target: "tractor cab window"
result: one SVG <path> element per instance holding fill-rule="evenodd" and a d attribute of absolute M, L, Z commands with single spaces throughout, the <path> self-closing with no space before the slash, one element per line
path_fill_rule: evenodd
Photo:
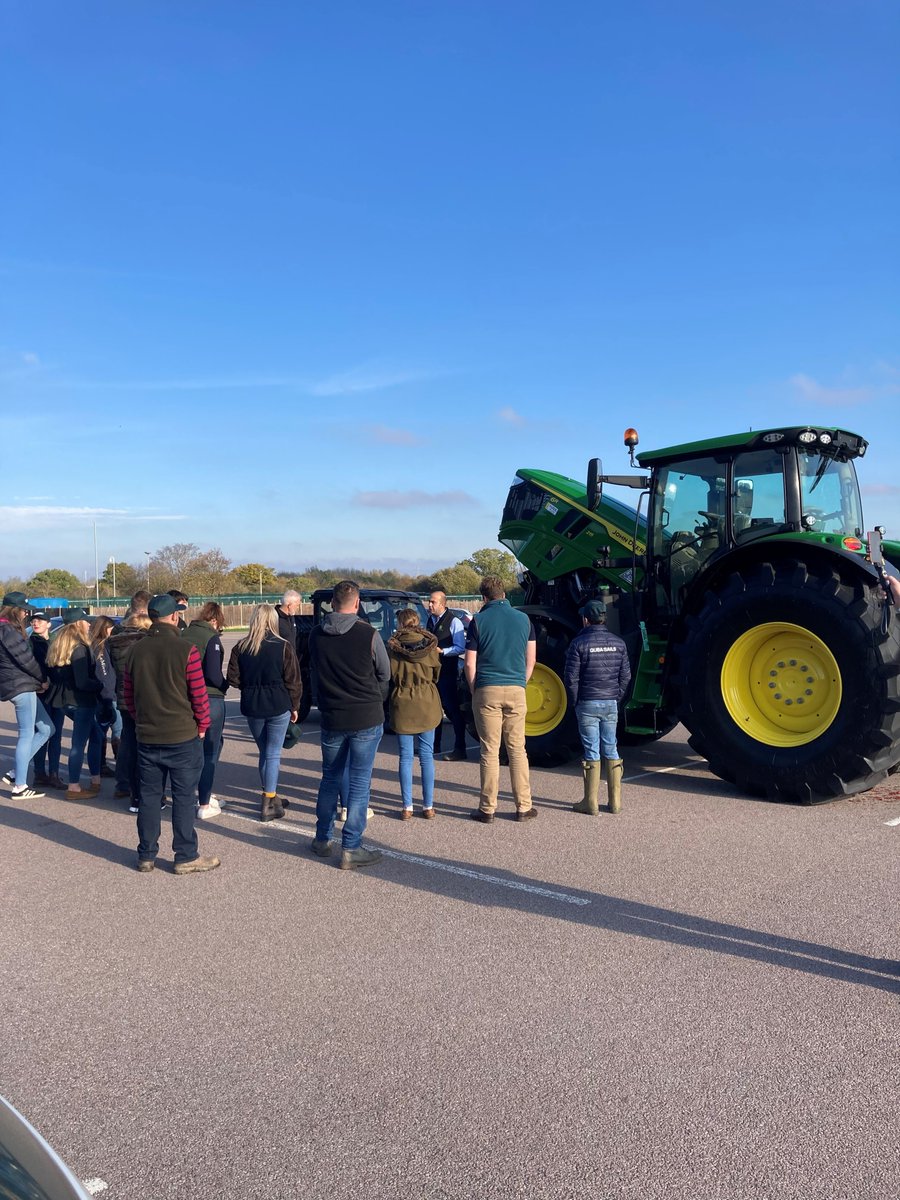
<path fill-rule="evenodd" d="M 727 466 L 710 457 L 692 459 L 662 468 L 658 473 L 654 512 L 654 543 L 662 559 L 662 586 L 674 606 L 679 607 L 685 589 L 708 557 L 724 544 L 727 506 Z"/>
<path fill-rule="evenodd" d="M 732 497 L 734 538 L 738 544 L 775 532 L 784 526 L 786 521 L 784 475 L 785 456 L 771 448 L 738 454 L 734 463 L 734 488 Z"/>
<path fill-rule="evenodd" d="M 852 462 L 837 462 L 833 457 L 814 452 L 808 452 L 801 448 L 798 452 L 801 492 L 802 517 L 804 528 L 819 532 L 862 536 L 862 516 L 857 477 Z"/>

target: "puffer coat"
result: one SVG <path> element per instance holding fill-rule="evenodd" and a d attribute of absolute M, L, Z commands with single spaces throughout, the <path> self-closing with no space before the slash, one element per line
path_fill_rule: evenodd
<path fill-rule="evenodd" d="M 3 618 L 0 622 L 0 700 L 10 700 L 15 696 L 28 692 L 40 692 L 43 685 L 43 673 L 33 654 L 31 646 L 27 638 L 9 621 Z"/>

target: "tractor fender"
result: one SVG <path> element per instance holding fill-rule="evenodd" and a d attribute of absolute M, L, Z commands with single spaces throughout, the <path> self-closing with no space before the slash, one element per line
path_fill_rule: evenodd
<path fill-rule="evenodd" d="M 703 604 L 706 591 L 715 588 L 736 571 L 765 562 L 777 563 L 797 557 L 814 567 L 837 569 L 843 577 L 863 574 L 872 586 L 880 583 L 877 569 L 860 554 L 837 547 L 830 547 L 799 535 L 793 536 L 787 535 L 732 548 L 710 562 L 706 569 L 695 577 L 685 599 L 685 613 Z"/>

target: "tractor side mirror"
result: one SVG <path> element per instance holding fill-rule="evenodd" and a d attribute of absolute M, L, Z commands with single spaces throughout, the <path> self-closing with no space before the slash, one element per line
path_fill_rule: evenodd
<path fill-rule="evenodd" d="M 598 458 L 589 459 L 586 490 L 587 498 L 587 506 L 592 511 L 596 511 L 602 499 L 602 461 Z"/>

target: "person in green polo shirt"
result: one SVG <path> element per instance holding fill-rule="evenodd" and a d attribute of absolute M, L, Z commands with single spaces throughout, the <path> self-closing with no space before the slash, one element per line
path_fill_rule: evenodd
<path fill-rule="evenodd" d="M 472 819 L 484 823 L 492 822 L 496 811 L 499 787 L 499 755 L 501 740 L 506 744 L 517 821 L 532 820 L 537 814 L 532 805 L 528 759 L 525 748 L 526 686 L 534 668 L 536 655 L 536 634 L 529 618 L 509 604 L 502 581 L 497 576 L 484 576 L 479 589 L 485 603 L 470 623 L 467 633 L 465 657 L 465 674 L 473 699 L 473 714 L 481 744 L 480 766 L 481 786 L 479 808 L 471 812 Z"/>

